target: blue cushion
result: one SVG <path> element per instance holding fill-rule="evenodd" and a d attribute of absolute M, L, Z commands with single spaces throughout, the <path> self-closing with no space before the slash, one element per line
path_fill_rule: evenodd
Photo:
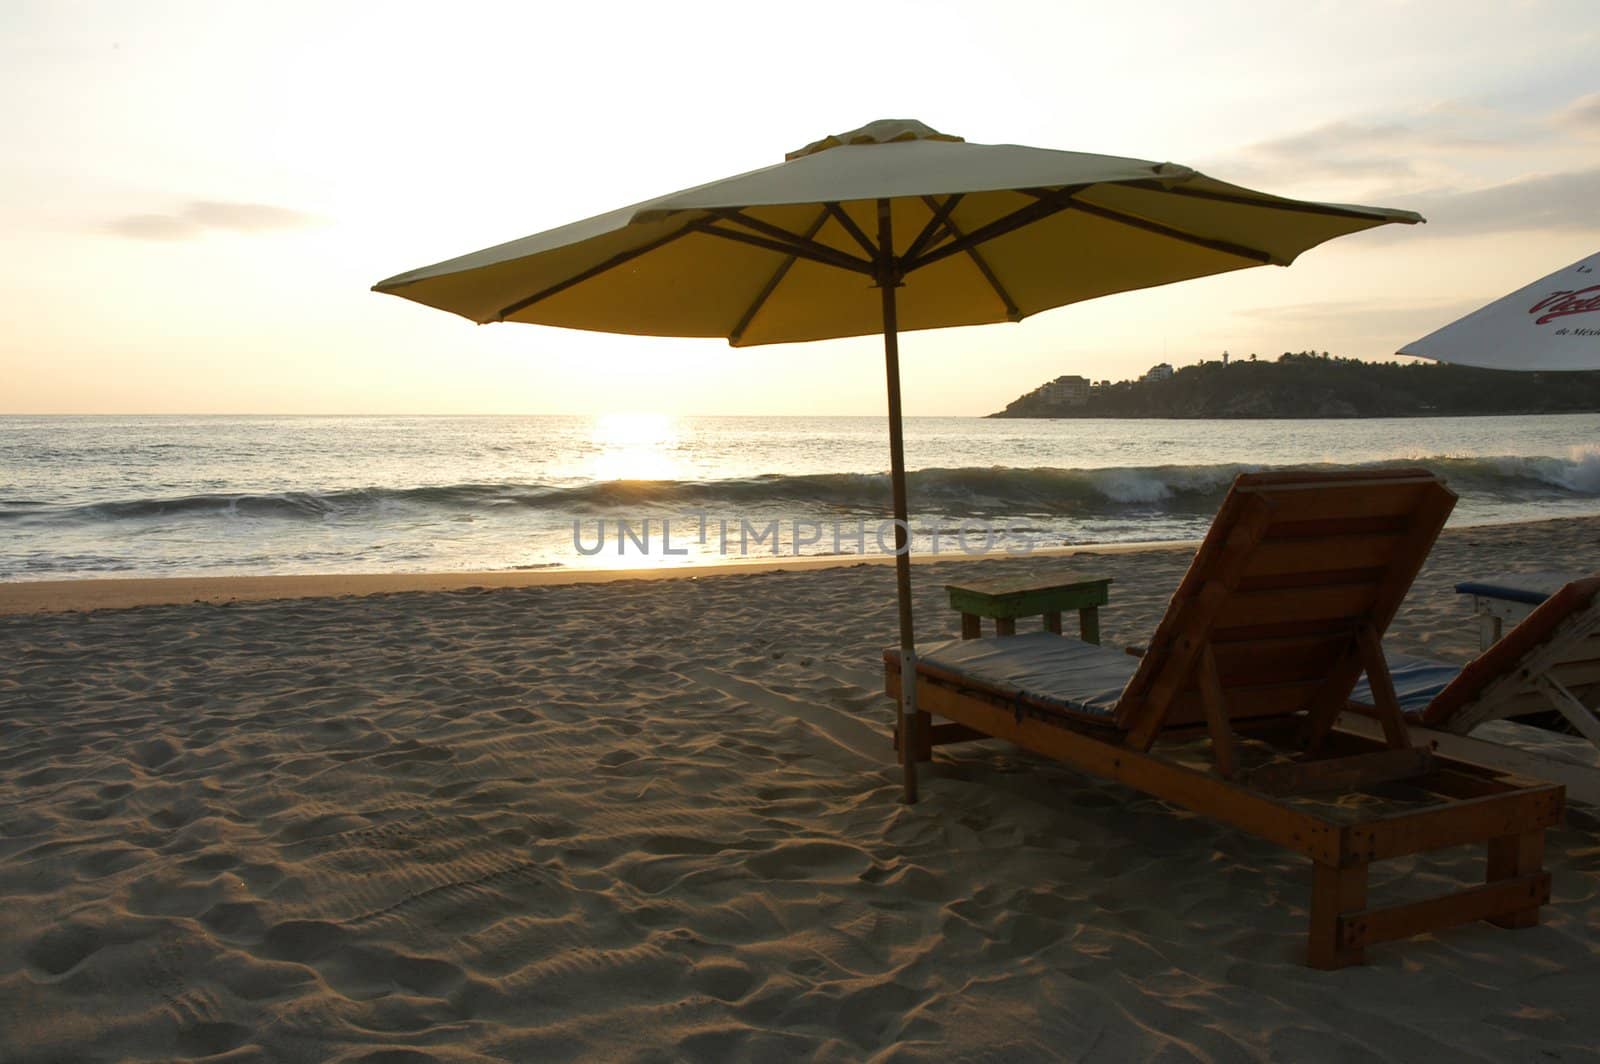
<path fill-rule="evenodd" d="M 1461 667 L 1424 658 L 1386 654 L 1398 701 L 1402 710 L 1409 715 L 1420 713 L 1444 687 L 1460 673 Z M 1373 705 L 1371 690 L 1364 672 L 1350 697 L 1350 701 L 1367 705 Z"/>
<path fill-rule="evenodd" d="M 1562 587 L 1582 575 L 1577 573 L 1546 572 L 1504 574 L 1485 577 L 1481 579 L 1459 583 L 1454 587 L 1458 594 L 1468 594 L 1534 605 L 1541 604 Z"/>
<path fill-rule="evenodd" d="M 1022 635 L 947 641 L 918 648 L 919 665 L 925 664 L 1008 697 L 1017 697 L 1110 724 L 1119 696 L 1138 666 L 1137 659 L 1120 651 L 1048 632 L 1036 632 Z"/>

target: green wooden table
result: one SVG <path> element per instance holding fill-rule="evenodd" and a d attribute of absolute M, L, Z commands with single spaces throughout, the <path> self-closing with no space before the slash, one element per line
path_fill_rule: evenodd
<path fill-rule="evenodd" d="M 961 631 L 963 639 L 978 638 L 981 634 L 981 618 L 994 619 L 997 636 L 1014 635 L 1016 618 L 1042 616 L 1045 629 L 1060 635 L 1062 611 L 1078 610 L 1081 639 L 1099 644 L 1098 607 L 1108 603 L 1111 577 L 1050 584 L 990 581 L 946 585 L 951 607 L 962 614 Z"/>

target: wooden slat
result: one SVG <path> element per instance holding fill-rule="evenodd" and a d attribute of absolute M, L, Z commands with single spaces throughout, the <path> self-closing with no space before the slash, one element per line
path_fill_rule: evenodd
<path fill-rule="evenodd" d="M 1380 584 L 1365 621 L 1372 636 L 1380 640 L 1437 538 L 1455 504 L 1456 496 L 1436 480 L 1417 497 L 1404 537 L 1397 545 L 1384 580 Z M 1351 653 L 1344 656 L 1330 671 L 1325 691 L 1316 698 L 1308 713 L 1302 739 L 1308 751 L 1315 752 L 1335 722 L 1363 668 L 1361 654 Z"/>
<path fill-rule="evenodd" d="M 1342 585 L 1377 584 L 1385 571 L 1380 567 L 1359 568 L 1309 568 L 1296 572 L 1242 576 L 1236 585 L 1237 592 L 1249 592 Z M 1332 559 L 1325 559 L 1323 565 L 1328 565 Z"/>
<path fill-rule="evenodd" d="M 1109 603 L 1109 578 L 1060 584 L 1033 586 L 994 582 L 975 582 L 945 585 L 951 608 L 965 613 L 994 618 L 1002 617 L 1019 618 L 1035 616 L 1048 611 L 1060 611 L 1100 606 Z"/>
<path fill-rule="evenodd" d="M 1394 549 L 1397 536 L 1394 532 L 1322 537 L 1267 539 L 1260 544 L 1244 570 L 1244 579 L 1318 571 L 1323 568 L 1362 569 L 1385 566 Z"/>
<path fill-rule="evenodd" d="M 1483 719 L 1498 719 L 1528 714 L 1548 712 L 1554 709 L 1547 697 L 1536 689 L 1529 688 L 1497 700 L 1496 699 L 1494 712 Z"/>
<path fill-rule="evenodd" d="M 1447 805 L 1383 817 L 1368 822 L 1346 826 L 1342 832 L 1342 863 L 1366 862 L 1546 828 L 1559 822 L 1563 809 L 1563 789 L 1555 784 L 1454 802 Z"/>
<path fill-rule="evenodd" d="M 1370 625 L 1364 625 L 1357 631 L 1356 642 L 1369 683 L 1374 709 L 1383 728 L 1388 746 L 1397 749 L 1409 749 L 1406 726 L 1379 638 Z"/>
<path fill-rule="evenodd" d="M 1409 524 L 1406 515 L 1397 514 L 1372 517 L 1337 517 L 1318 520 L 1275 522 L 1269 527 L 1267 537 L 1271 541 L 1388 534 L 1402 535 Z"/>
<path fill-rule="evenodd" d="M 919 674 L 917 690 L 918 705 L 935 713 L 1102 777 L 1124 783 L 1150 795 L 1212 817 L 1317 860 L 1337 863 L 1340 853 L 1341 827 L 1305 810 L 1299 809 L 1198 771 L 1143 752 L 1115 741 L 1116 732 L 1108 731 L 1106 739 L 1024 715 L 1020 720 L 1006 699 L 987 692 L 958 688 Z M 886 678 L 891 694 L 898 695 L 899 673 L 890 667 Z"/>
<path fill-rule="evenodd" d="M 1257 494 L 1234 492 L 1226 499 L 1213 524 L 1213 532 L 1202 545 L 1173 598 L 1140 665 L 1117 708 L 1118 723 L 1128 731 L 1130 744 L 1147 750 L 1164 723 L 1170 701 L 1176 692 L 1189 681 L 1195 660 L 1219 610 L 1227 600 L 1238 577 L 1272 515 L 1271 504 Z"/>
<path fill-rule="evenodd" d="M 1218 629 L 1272 626 L 1287 623 L 1364 618 L 1377 598 L 1378 584 L 1366 584 L 1233 593 L 1216 614 L 1214 625 Z"/>
<path fill-rule="evenodd" d="M 958 723 L 933 724 L 929 730 L 930 745 L 934 746 L 960 742 L 990 739 L 989 735 Z"/>
<path fill-rule="evenodd" d="M 1310 621 L 1239 627 L 1225 630 L 1214 629 L 1210 635 L 1214 644 L 1254 641 L 1322 638 L 1337 639 L 1337 645 L 1341 650 L 1349 644 L 1358 623 L 1346 618 L 1336 618 Z"/>
<path fill-rule="evenodd" d="M 1225 778 L 1233 778 L 1237 765 L 1228 709 L 1224 699 L 1211 646 L 1207 645 L 1198 657 L 1196 674 L 1217 771 Z"/>
<path fill-rule="evenodd" d="M 1249 686 L 1232 685 L 1223 687 L 1223 697 L 1230 719 L 1239 720 L 1264 716 L 1288 715 L 1302 710 L 1321 686 L 1320 678 L 1308 681 L 1291 681 Z M 1164 728 L 1170 728 L 1203 721 L 1205 717 L 1205 708 L 1199 687 L 1190 687 L 1178 692 L 1171 701 Z"/>
<path fill-rule="evenodd" d="M 1553 666 L 1548 670 L 1558 682 L 1570 689 L 1600 683 L 1600 660 L 1592 659 L 1569 660 Z"/>
<path fill-rule="evenodd" d="M 1413 903 L 1383 908 L 1366 909 L 1340 916 L 1338 920 L 1338 941 L 1343 948 L 1354 949 L 1380 942 L 1402 939 L 1428 932 L 1529 909 L 1536 913 L 1539 906 L 1549 901 L 1552 880 L 1548 872 L 1540 872 Z"/>
<path fill-rule="evenodd" d="M 1374 633 L 1381 638 L 1434 544 L 1455 504 L 1456 496 L 1436 480 L 1421 494 L 1406 533 L 1390 561 L 1387 577 L 1380 585 L 1378 597 L 1373 607 L 1371 625 Z"/>
<path fill-rule="evenodd" d="M 1338 633 L 1284 638 L 1257 638 L 1242 640 L 1213 642 L 1218 671 L 1224 685 L 1228 687 L 1319 680 L 1326 674 L 1328 662 L 1344 649 L 1348 642 L 1348 633 Z"/>
<path fill-rule="evenodd" d="M 1456 799 L 1465 799 L 1505 793 L 1521 789 L 1530 784 L 1537 785 L 1545 781 L 1515 780 L 1479 767 L 1450 761 L 1436 756 L 1434 771 L 1425 782 L 1426 789 L 1447 798 Z"/>
<path fill-rule="evenodd" d="M 1437 752 L 1456 764 L 1470 763 L 1505 773 L 1513 773 L 1564 786 L 1568 799 L 1600 808 L 1600 768 L 1549 758 L 1521 748 L 1416 726 L 1409 728 L 1413 741 L 1426 742 Z M 1340 721 L 1340 731 L 1349 730 L 1375 735 L 1379 732 L 1377 723 L 1348 715 Z M 1440 780 L 1442 773 L 1437 771 L 1429 783 Z"/>
<path fill-rule="evenodd" d="M 1422 776 L 1432 769 L 1433 757 L 1427 749 L 1387 749 L 1353 756 L 1274 764 L 1257 769 L 1247 780 L 1250 786 L 1273 795 L 1303 794 L 1330 791 L 1351 791 L 1381 783 Z"/>
<path fill-rule="evenodd" d="M 1393 469 L 1328 471 L 1311 474 L 1297 470 L 1285 470 L 1241 475 L 1238 479 L 1241 484 L 1258 491 L 1284 486 L 1303 489 L 1309 480 L 1314 479 L 1317 484 L 1387 484 L 1395 482 L 1437 482 L 1436 475 L 1424 467 L 1406 467 Z"/>
<path fill-rule="evenodd" d="M 1266 489 L 1274 505 L 1274 523 L 1377 517 L 1406 514 L 1412 511 L 1425 491 L 1438 483 L 1431 477 L 1425 480 L 1388 483 L 1375 481 L 1344 484 L 1312 483 Z"/>

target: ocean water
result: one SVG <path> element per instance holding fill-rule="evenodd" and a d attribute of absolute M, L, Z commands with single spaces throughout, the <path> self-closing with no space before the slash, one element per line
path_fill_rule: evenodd
<path fill-rule="evenodd" d="M 621 415 L 599 417 L 0 417 L 0 581 L 87 577 L 664 566 L 803 555 L 878 553 L 892 548 L 885 421 L 880 417 L 685 418 Z M 1288 467 L 1360 468 L 1420 464 L 1444 475 L 1461 497 L 1452 523 L 1489 523 L 1600 513 L 1600 414 L 1470 418 L 1258 421 L 908 419 L 905 428 L 914 552 L 952 556 L 1063 545 L 1196 538 L 1202 532 L 1237 472 Z"/>

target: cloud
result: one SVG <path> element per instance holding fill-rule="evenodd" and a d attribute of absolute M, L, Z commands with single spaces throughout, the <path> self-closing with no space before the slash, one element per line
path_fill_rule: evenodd
<path fill-rule="evenodd" d="M 1410 160 L 1412 131 L 1400 124 L 1369 124 L 1341 121 L 1246 146 L 1236 154 L 1216 163 L 1217 172 L 1231 179 L 1248 181 L 1309 172 L 1324 177 L 1331 174 L 1344 178 L 1371 177 L 1398 180 L 1415 176 L 1415 167 Z"/>
<path fill-rule="evenodd" d="M 1591 93 L 1539 112 L 1511 110 L 1460 100 L 1440 101 L 1377 117 L 1352 116 L 1245 145 L 1215 160 L 1203 160 L 1203 169 L 1230 180 L 1287 185 L 1342 185 L 1353 189 L 1350 196 L 1414 195 L 1431 187 L 1461 190 L 1489 179 L 1486 175 L 1540 169 L 1550 171 L 1573 165 L 1573 136 L 1600 136 L 1600 93 Z"/>
<path fill-rule="evenodd" d="M 132 239 L 171 241 L 192 239 L 214 229 L 244 233 L 258 233 L 306 227 L 317 222 L 314 216 L 286 208 L 263 204 L 213 201 L 191 201 L 176 212 L 167 214 L 151 213 L 126 215 L 107 222 L 104 227 L 107 232 Z"/>
<path fill-rule="evenodd" d="M 1430 229 L 1439 235 L 1461 236 L 1536 230 L 1575 232 L 1600 230 L 1600 212 L 1594 208 L 1600 201 L 1600 166 L 1588 169 L 1527 176 L 1497 185 L 1474 189 L 1446 189 L 1407 195 L 1407 206 L 1422 213 L 1428 220 Z M 1394 238 L 1381 230 L 1372 233 L 1374 239 Z"/>
<path fill-rule="evenodd" d="M 1396 181 L 1425 176 L 1439 161 L 1486 155 L 1500 155 L 1524 147 L 1535 134 L 1520 120 L 1459 105 L 1440 104 L 1401 120 L 1376 122 L 1348 119 L 1326 123 L 1306 130 L 1250 144 L 1220 163 L 1233 173 L 1287 178 L 1313 176 L 1316 180 L 1369 178 Z"/>
<path fill-rule="evenodd" d="M 1577 98 L 1553 116 L 1553 121 L 1556 125 L 1588 135 L 1600 135 L 1600 91 Z"/>
<path fill-rule="evenodd" d="M 1237 310 L 1240 316 L 1260 322 L 1274 329 L 1290 332 L 1294 335 L 1362 338 L 1422 335 L 1483 305 L 1488 299 L 1377 303 L 1370 301 L 1330 301 L 1256 307 Z"/>

